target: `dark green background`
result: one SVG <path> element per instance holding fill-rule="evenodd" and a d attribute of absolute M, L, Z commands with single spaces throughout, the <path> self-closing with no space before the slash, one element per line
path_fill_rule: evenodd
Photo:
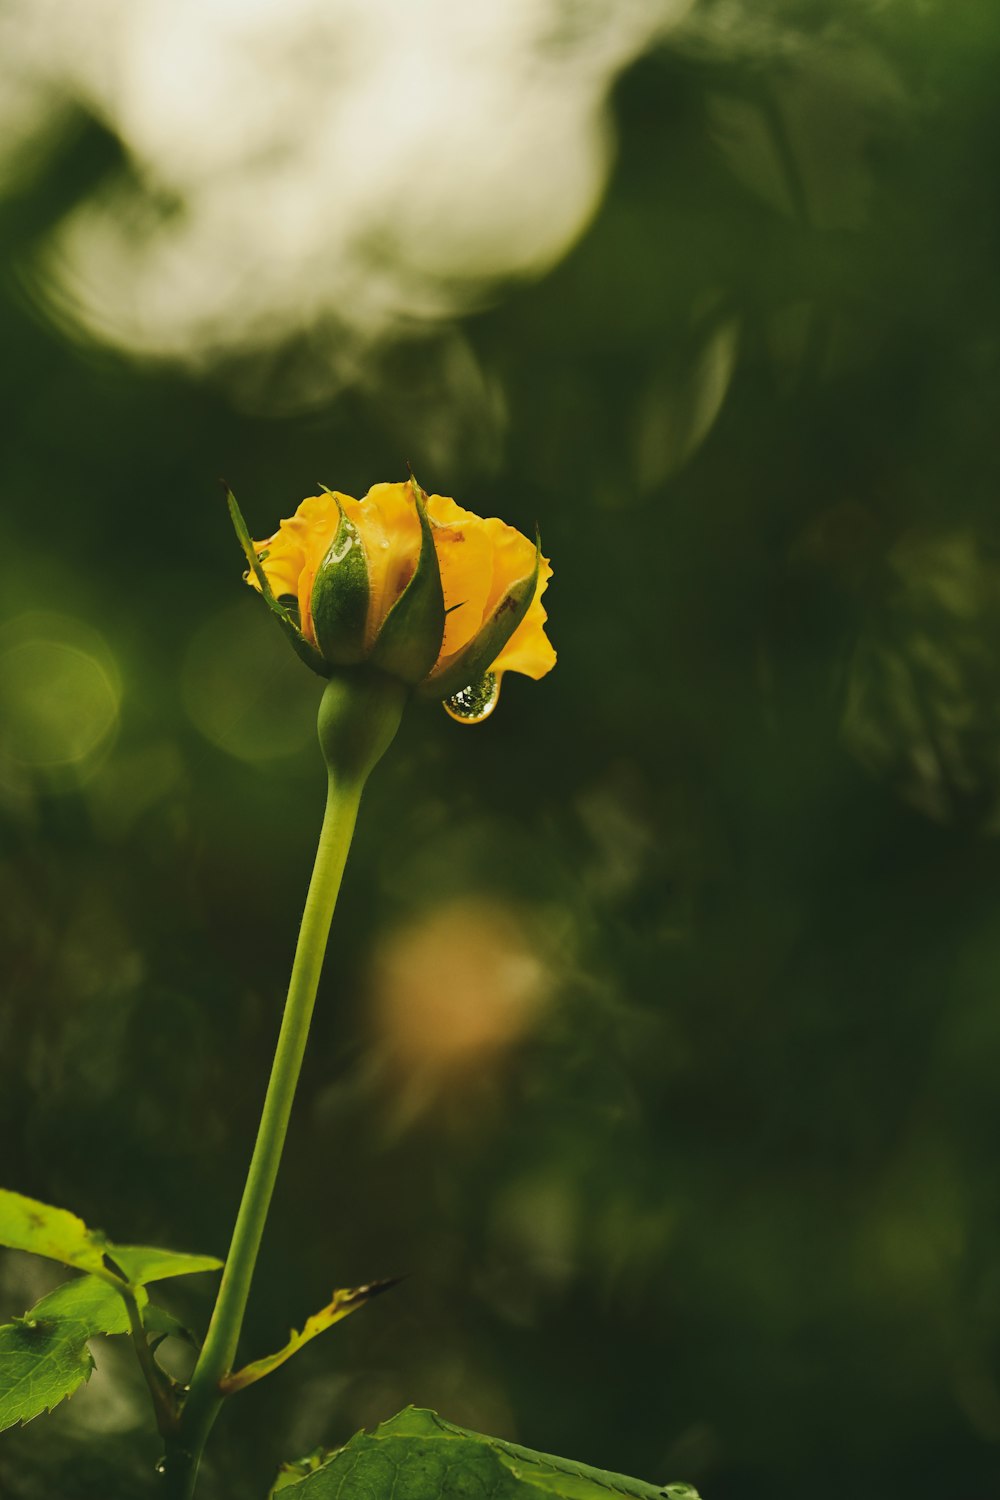
<path fill-rule="evenodd" d="M 415 1402 L 536 1447 L 651 1479 L 694 1480 L 708 1500 L 994 1494 L 1000 1453 L 1000 1102 L 1000 811 L 998 425 L 1000 389 L 1000 12 L 982 4 L 749 5 L 744 28 L 678 34 L 627 71 L 613 99 L 620 150 L 600 213 L 564 262 L 538 282 L 501 288 L 459 330 L 509 409 L 499 454 L 456 409 L 440 421 L 445 331 L 428 326 L 380 355 L 366 384 L 301 417 L 242 413 L 223 377 L 198 380 L 62 339 L 40 311 L 32 259 L 61 215 L 123 164 L 116 142 L 83 117 L 39 179 L 0 209 L 7 274 L 0 303 L 3 545 L 0 652 L 57 628 L 24 615 L 51 611 L 101 633 L 122 685 L 117 735 L 81 781 L 25 762 L 19 714 L 45 690 L 2 683 L 0 1119 L 6 1184 L 75 1210 L 114 1236 L 224 1254 L 264 1082 L 321 808 L 322 770 L 308 728 L 318 684 L 280 643 L 244 587 L 216 476 L 227 476 L 259 536 L 322 481 L 356 494 L 412 464 L 425 487 L 541 534 L 556 571 L 547 599 L 559 666 L 541 685 L 513 678 L 490 725 L 464 731 L 431 707 L 412 710 L 364 805 L 244 1343 L 250 1358 L 275 1345 L 338 1285 L 405 1270 L 411 1279 L 234 1404 L 217 1427 L 204 1497 L 263 1497 L 278 1462 Z M 465 896 L 518 915 L 549 976 L 549 1001 L 515 1044 L 414 1106 L 370 1018 L 371 969 L 392 933 Z M 126 1349 L 96 1349 L 104 1387 L 0 1442 L 0 1490 L 9 1498 L 152 1495 L 156 1451 Z M 207 741 L 189 716 L 190 684 L 223 638 L 206 694 L 253 752 L 248 760 Z M 10 1255 L 1 1314 L 17 1314 L 46 1284 Z M 210 1305 L 209 1282 L 166 1293 L 174 1309 L 201 1324 Z"/>

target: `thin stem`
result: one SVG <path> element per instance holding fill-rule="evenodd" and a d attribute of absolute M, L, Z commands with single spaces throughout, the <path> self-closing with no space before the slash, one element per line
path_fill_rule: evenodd
<path fill-rule="evenodd" d="M 140 1366 L 150 1391 L 159 1431 L 162 1436 L 169 1438 L 177 1430 L 178 1408 L 173 1389 L 166 1374 L 161 1370 L 150 1347 L 135 1294 L 131 1286 L 118 1284 L 117 1288 L 125 1303 L 129 1318 L 132 1339 Z"/>
<path fill-rule="evenodd" d="M 329 930 L 354 829 L 365 776 L 331 776 L 319 844 L 305 905 L 279 1037 L 253 1155 L 213 1315 L 182 1412 L 177 1436 L 168 1446 L 164 1469 L 170 1500 L 189 1500 L 194 1488 L 202 1450 L 223 1398 L 219 1383 L 233 1366 L 257 1255 L 275 1183 L 305 1048 Z"/>

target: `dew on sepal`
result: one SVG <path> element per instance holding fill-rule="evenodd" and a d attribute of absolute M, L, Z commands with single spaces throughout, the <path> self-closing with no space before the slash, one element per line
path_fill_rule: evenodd
<path fill-rule="evenodd" d="M 441 702 L 448 715 L 459 723 L 479 723 L 489 717 L 496 707 L 500 694 L 500 676 L 489 670 L 478 680 L 462 688 Z"/>

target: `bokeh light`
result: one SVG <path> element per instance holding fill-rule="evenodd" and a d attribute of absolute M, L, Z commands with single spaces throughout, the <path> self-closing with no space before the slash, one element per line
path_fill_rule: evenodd
<path fill-rule="evenodd" d="M 550 986 L 542 958 L 513 909 L 472 899 L 445 902 L 384 939 L 372 981 L 372 1022 L 380 1051 L 394 1081 L 412 1099 L 430 1098 L 443 1089 L 476 1095 L 508 1052 L 531 1031 L 544 1009 Z"/>
<path fill-rule="evenodd" d="M 17 617 L 0 630 L 0 773 L 7 781 L 34 775 L 54 784 L 71 785 L 88 778 L 114 737 L 119 717 L 120 688 L 115 665 L 101 637 L 81 621 L 52 614 L 30 613 Z"/>
<path fill-rule="evenodd" d="M 298 670 L 290 647 L 259 599 L 248 597 L 239 604 L 215 614 L 199 628 L 189 643 L 182 669 L 182 690 L 185 704 L 195 726 L 212 744 L 229 754 L 248 761 L 266 761 L 293 755 L 316 741 L 315 719 L 318 688 L 314 674 Z"/>
<path fill-rule="evenodd" d="M 16 152 L 23 157 L 32 127 L 50 132 L 54 103 L 81 105 L 111 126 L 125 147 L 128 168 L 59 223 L 50 241 L 43 292 L 62 315 L 131 351 L 177 358 L 196 365 L 309 335 L 314 399 L 356 373 L 359 354 L 409 321 L 444 318 L 475 301 L 495 278 L 538 273 L 562 256 L 596 209 L 613 152 L 606 98 L 619 70 L 689 9 L 689 0 L 625 0 L 612 7 L 574 7 L 557 0 L 482 0 L 468 7 L 441 0 L 413 7 L 390 0 L 301 0 L 289 5 L 234 5 L 228 0 L 101 0 L 78 6 L 70 0 L 24 0 L 7 8 L 0 90 Z"/>

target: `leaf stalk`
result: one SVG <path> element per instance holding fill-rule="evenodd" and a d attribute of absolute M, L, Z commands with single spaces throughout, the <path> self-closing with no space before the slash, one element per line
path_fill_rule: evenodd
<path fill-rule="evenodd" d="M 179 1411 L 177 1399 L 170 1379 L 157 1363 L 146 1333 L 134 1288 L 126 1283 L 116 1283 L 117 1289 L 125 1304 L 129 1320 L 132 1340 L 141 1369 L 149 1389 L 159 1432 L 165 1438 L 170 1439 L 177 1430 Z"/>

